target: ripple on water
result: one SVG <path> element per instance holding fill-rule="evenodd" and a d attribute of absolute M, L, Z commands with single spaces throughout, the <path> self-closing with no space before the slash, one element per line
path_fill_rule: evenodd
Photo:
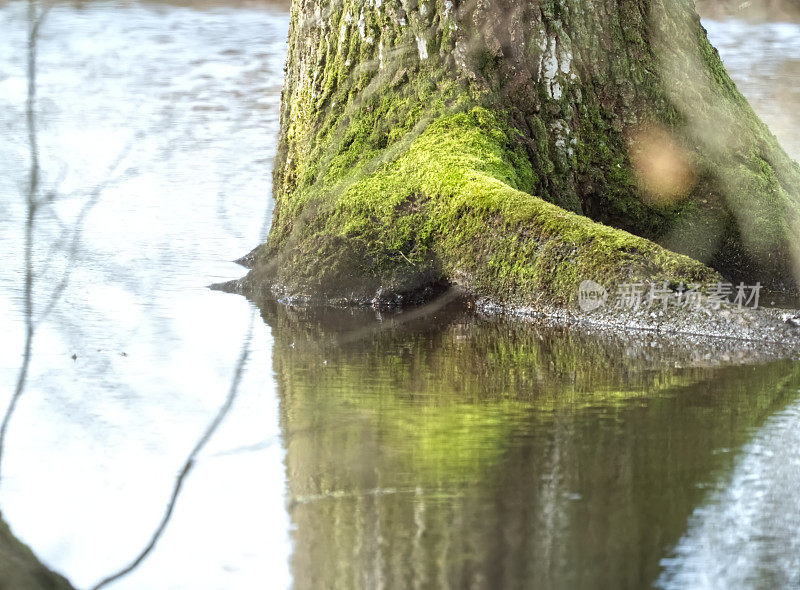
<path fill-rule="evenodd" d="M 695 510 L 689 520 L 687 532 L 677 545 L 671 557 L 662 560 L 663 572 L 657 584 L 661 589 L 752 588 L 758 587 L 787 588 L 800 586 L 800 444 L 800 402 L 796 402 L 784 411 L 770 418 L 742 450 L 730 479 L 721 483 L 706 502 Z"/>

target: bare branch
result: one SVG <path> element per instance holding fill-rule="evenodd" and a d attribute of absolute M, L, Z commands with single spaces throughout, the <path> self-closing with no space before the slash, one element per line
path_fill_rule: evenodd
<path fill-rule="evenodd" d="M 132 139 L 123 149 L 109 168 L 106 180 L 94 188 L 87 201 L 82 207 L 70 232 L 71 236 L 68 254 L 68 264 L 59 282 L 52 291 L 49 299 L 37 321 L 36 325 L 45 320 L 57 303 L 69 283 L 75 264 L 75 260 L 80 243 L 81 234 L 86 218 L 93 207 L 98 203 L 103 192 L 118 179 L 111 176 L 118 168 L 121 163 L 127 156 L 133 145 Z"/>
<path fill-rule="evenodd" d="M 155 547 L 166 528 L 171 518 L 185 480 L 195 465 L 198 455 L 210 440 L 233 406 L 249 355 L 254 325 L 255 312 L 253 312 L 250 319 L 250 323 L 235 370 L 227 398 L 188 456 L 175 482 L 172 493 L 164 514 L 159 524 L 148 543 L 137 557 L 127 566 L 97 583 L 91 590 L 98 590 L 129 574 L 141 564 Z"/>
<path fill-rule="evenodd" d="M 34 311 L 33 296 L 34 271 L 33 266 L 33 242 L 40 177 L 40 170 L 36 121 L 36 62 L 37 44 L 40 28 L 49 10 L 48 5 L 38 11 L 36 0 L 28 0 L 28 17 L 29 27 L 27 45 L 27 84 L 26 117 L 30 155 L 29 177 L 26 198 L 27 212 L 25 226 L 24 264 L 25 268 L 23 303 L 23 310 L 25 325 L 25 339 L 22 364 L 19 371 L 14 392 L 5 413 L 0 430 L 0 475 L 5 440 L 9 424 L 26 384 L 31 360 L 35 327 L 33 320 Z"/>

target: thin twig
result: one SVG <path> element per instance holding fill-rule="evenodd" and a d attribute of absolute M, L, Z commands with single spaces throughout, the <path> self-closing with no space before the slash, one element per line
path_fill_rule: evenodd
<path fill-rule="evenodd" d="M 415 267 L 416 267 L 415 263 L 412 262 L 402 251 L 398 251 L 402 258 L 408 262 L 411 265 Z"/>
<path fill-rule="evenodd" d="M 249 354 L 254 324 L 255 313 L 251 314 L 249 328 L 235 370 L 227 398 L 187 458 L 175 482 L 173 490 L 165 512 L 158 526 L 145 547 L 131 563 L 117 572 L 105 578 L 95 585 L 91 590 L 98 590 L 130 573 L 140 565 L 154 548 L 165 530 L 171 518 L 184 482 L 194 466 L 198 455 L 209 441 L 230 410 L 235 400 Z"/>
<path fill-rule="evenodd" d="M 71 235 L 70 246 L 67 253 L 68 263 L 59 282 L 51 291 L 49 299 L 37 321 L 37 325 L 45 320 L 53 310 L 69 283 L 75 265 L 75 261 L 80 243 L 82 229 L 86 219 L 91 210 L 99 201 L 104 191 L 119 179 L 110 177 L 128 155 L 133 145 L 133 141 L 130 141 L 119 154 L 108 170 L 107 179 L 92 190 L 88 199 L 84 204 L 78 214 L 70 231 Z"/>
<path fill-rule="evenodd" d="M 24 254 L 25 275 L 24 280 L 23 309 L 25 324 L 25 340 L 23 350 L 23 358 L 14 391 L 0 427 L 0 470 L 1 468 L 5 440 L 9 424 L 18 402 L 24 391 L 31 361 L 35 327 L 33 319 L 34 312 L 33 299 L 34 272 L 33 265 L 33 243 L 40 178 L 40 170 L 36 123 L 36 63 L 37 41 L 41 25 L 47 13 L 47 8 L 37 13 L 36 0 L 28 0 L 28 17 L 29 27 L 27 47 L 27 83 L 26 116 L 30 157 L 29 179 L 26 195 L 26 212 Z"/>

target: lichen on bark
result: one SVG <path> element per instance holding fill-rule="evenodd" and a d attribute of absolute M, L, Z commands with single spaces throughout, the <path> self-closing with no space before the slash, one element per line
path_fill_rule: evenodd
<path fill-rule="evenodd" d="M 734 86 L 707 38 L 690 0 L 500 0 L 294 0 L 278 153 L 274 175 L 275 214 L 268 242 L 251 253 L 252 270 L 241 286 L 254 295 L 278 288 L 292 294 L 361 300 L 383 293 L 413 293 L 430 286 L 456 282 L 475 294 L 514 304 L 569 303 L 583 278 L 609 283 L 628 281 L 705 282 L 725 277 L 732 281 L 758 281 L 776 288 L 796 289 L 799 167 L 789 159 Z"/>

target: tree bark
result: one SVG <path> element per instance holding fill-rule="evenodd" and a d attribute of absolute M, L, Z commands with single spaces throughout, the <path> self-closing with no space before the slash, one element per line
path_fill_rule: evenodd
<path fill-rule="evenodd" d="M 800 167 L 790 160 L 735 87 L 710 43 L 690 0 L 294 0 L 278 153 L 274 174 L 275 214 L 269 240 L 248 258 L 255 268 L 244 282 L 245 290 L 364 299 L 377 293 L 410 294 L 444 283 L 458 283 L 477 294 L 508 303 L 569 302 L 584 278 L 609 283 L 631 281 L 702 282 L 724 278 L 791 290 L 797 287 Z"/>
<path fill-rule="evenodd" d="M 32 552 L 29 547 L 24 544 L 12 534 L 6 522 L 0 516 L 0 588 L 35 590 L 73 590 L 73 586 L 62 576 L 47 569 Z"/>

